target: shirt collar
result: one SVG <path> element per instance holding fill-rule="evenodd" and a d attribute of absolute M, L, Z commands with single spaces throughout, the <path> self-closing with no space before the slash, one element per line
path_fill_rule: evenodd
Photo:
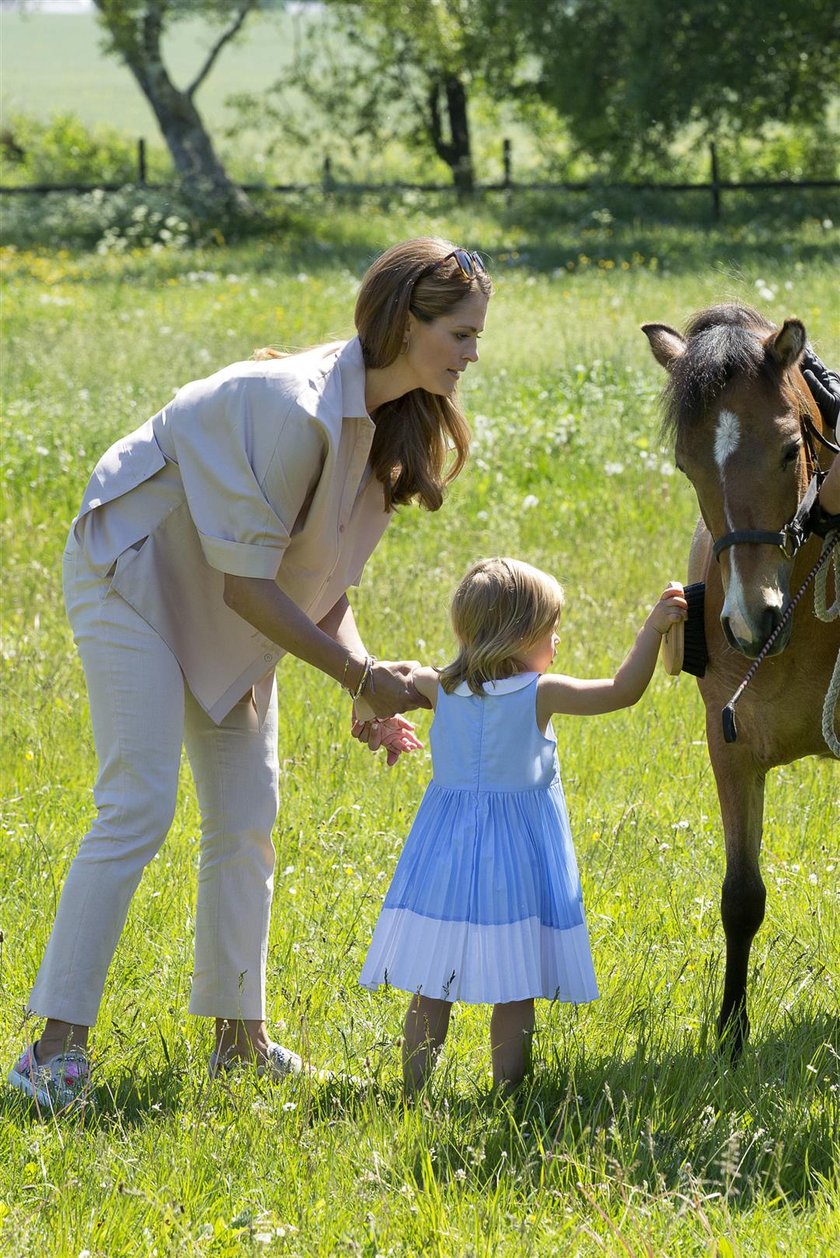
<path fill-rule="evenodd" d="M 533 671 L 521 673 L 507 678 L 485 682 L 482 687 L 485 694 L 490 695 L 500 695 L 514 692 L 533 684 L 534 680 L 539 678 L 540 674 Z M 453 693 L 460 696 L 471 696 L 473 692 L 466 681 L 460 683 Z"/>
<path fill-rule="evenodd" d="M 335 349 L 314 359 L 296 401 L 307 413 L 328 424 L 337 425 L 345 418 L 368 418 L 365 403 L 365 370 L 360 340 L 357 335 Z"/>

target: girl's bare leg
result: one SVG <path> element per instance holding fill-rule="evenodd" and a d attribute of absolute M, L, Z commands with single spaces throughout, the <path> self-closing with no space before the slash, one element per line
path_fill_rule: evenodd
<path fill-rule="evenodd" d="M 403 1072 L 405 1091 L 411 1094 L 423 1085 L 430 1073 L 447 1034 L 452 1006 L 450 1002 L 418 995 L 413 996 L 404 1021 Z"/>
<path fill-rule="evenodd" d="M 521 1082 L 530 1069 L 532 1040 L 535 1020 L 534 999 L 525 1000 L 494 1005 L 490 1027 L 491 1049 L 494 1086 L 512 1088 Z"/>

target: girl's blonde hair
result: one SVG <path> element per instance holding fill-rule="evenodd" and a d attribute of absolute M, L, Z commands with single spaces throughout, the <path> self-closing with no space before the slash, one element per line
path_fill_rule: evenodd
<path fill-rule="evenodd" d="M 456 659 L 440 672 L 440 683 L 446 693 L 451 693 L 465 680 L 474 694 L 483 694 L 483 683 L 507 678 L 521 671 L 520 656 L 527 651 L 543 636 L 553 631 L 559 619 L 564 603 L 564 590 L 553 577 L 526 563 L 508 558 L 488 558 L 474 563 L 459 583 L 452 600 L 451 619 L 460 648 Z"/>

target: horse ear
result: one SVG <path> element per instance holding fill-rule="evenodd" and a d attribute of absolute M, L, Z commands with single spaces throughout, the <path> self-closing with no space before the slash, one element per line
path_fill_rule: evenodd
<path fill-rule="evenodd" d="M 666 325 L 655 323 L 642 324 L 641 329 L 647 337 L 654 357 L 666 370 L 670 370 L 674 363 L 683 356 L 686 350 L 686 341 L 676 330 Z"/>
<path fill-rule="evenodd" d="M 765 341 L 765 347 L 767 352 L 783 370 L 794 365 L 800 358 L 804 351 L 806 343 L 806 331 L 802 322 L 798 319 L 786 319 L 780 330 Z"/>

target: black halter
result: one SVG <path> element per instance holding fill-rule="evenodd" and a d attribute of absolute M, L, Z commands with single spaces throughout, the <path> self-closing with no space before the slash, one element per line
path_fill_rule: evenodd
<path fill-rule="evenodd" d="M 713 553 L 718 562 L 723 550 L 738 544 L 762 544 L 778 546 L 788 559 L 793 559 L 812 531 L 809 519 L 817 501 L 820 484 L 824 474 L 815 471 L 791 521 L 778 532 L 766 530 L 735 530 L 718 539 L 714 544 Z M 800 422 L 806 447 L 813 467 L 817 467 L 816 453 L 813 442 L 814 437 L 836 454 L 840 454 L 840 446 L 826 437 L 816 428 L 807 409 L 803 409 L 800 414 Z"/>
<path fill-rule="evenodd" d="M 808 521 L 810 514 L 816 502 L 821 479 L 816 473 L 811 480 L 793 518 L 778 532 L 766 530 L 735 530 L 723 536 L 714 543 L 713 552 L 718 561 L 722 551 L 737 544 L 764 544 L 778 546 L 788 559 L 792 559 L 807 539 L 811 530 Z"/>

